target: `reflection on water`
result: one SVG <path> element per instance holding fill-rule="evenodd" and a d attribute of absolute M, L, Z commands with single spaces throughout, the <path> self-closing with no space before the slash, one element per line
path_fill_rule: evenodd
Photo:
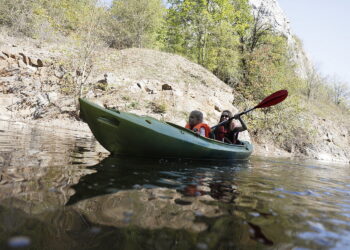
<path fill-rule="evenodd" d="M 323 164 L 318 162 L 292 162 L 281 160 L 255 159 L 245 162 L 220 163 L 216 162 L 175 162 L 114 158 L 100 158 L 105 155 L 96 141 L 88 135 L 83 136 L 71 131 L 52 131 L 42 128 L 32 128 L 18 124 L 0 122 L 0 249 L 13 249 L 19 246 L 30 249 L 266 249 L 312 248 L 317 249 L 344 249 L 350 247 L 350 184 L 349 166 Z"/>

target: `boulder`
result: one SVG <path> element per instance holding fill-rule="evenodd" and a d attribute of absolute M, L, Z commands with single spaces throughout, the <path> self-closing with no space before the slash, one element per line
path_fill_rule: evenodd
<path fill-rule="evenodd" d="M 168 84 L 163 84 L 162 87 L 163 92 L 164 91 L 173 90 L 172 86 Z"/>

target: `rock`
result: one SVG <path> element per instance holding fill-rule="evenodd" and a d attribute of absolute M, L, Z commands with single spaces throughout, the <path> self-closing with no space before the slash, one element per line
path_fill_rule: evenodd
<path fill-rule="evenodd" d="M 103 82 L 99 81 L 95 86 L 95 89 L 100 89 L 98 90 L 106 91 L 108 87 L 108 85 L 106 81 L 101 81 Z"/>
<path fill-rule="evenodd" d="M 206 86 L 208 86 L 207 82 L 203 79 L 202 81 L 201 79 L 201 83 Z"/>
<path fill-rule="evenodd" d="M 19 73 L 20 70 L 18 68 L 15 68 L 11 69 L 0 69 L 0 76 L 3 77 L 8 77 L 16 75 L 18 73 Z"/>
<path fill-rule="evenodd" d="M 97 77 L 96 78 L 97 82 L 107 83 L 108 87 L 117 87 L 115 88 L 122 86 L 122 81 L 112 73 L 106 73 L 102 75 L 100 75 Z"/>
<path fill-rule="evenodd" d="M 44 65 L 41 59 L 37 59 L 37 66 L 39 67 L 43 67 Z"/>
<path fill-rule="evenodd" d="M 56 102 L 59 98 L 59 94 L 56 92 L 50 92 L 47 94 L 49 102 Z"/>
<path fill-rule="evenodd" d="M 108 83 L 107 78 L 107 74 L 104 74 L 104 79 L 98 80 L 98 83 L 107 84 Z"/>
<path fill-rule="evenodd" d="M 166 91 L 171 90 L 173 90 L 172 86 L 168 84 L 163 84 L 162 86 L 162 90 Z"/>
<path fill-rule="evenodd" d="M 296 63 L 297 68 L 296 70 L 299 75 L 304 78 L 307 76 L 307 72 L 311 67 L 311 63 L 309 59 L 306 55 L 302 48 L 301 49 L 291 30 L 290 22 L 282 9 L 276 0 L 249 0 L 250 5 L 252 6 L 253 13 L 256 17 L 261 10 L 261 20 L 262 24 L 266 23 L 272 26 L 272 29 L 286 37 L 289 46 L 289 50 L 292 56 L 292 60 Z"/>
<path fill-rule="evenodd" d="M 17 60 L 19 59 L 16 55 L 12 54 L 10 54 L 10 58 Z"/>
<path fill-rule="evenodd" d="M 1 52 L 8 58 L 10 58 L 10 54 L 7 52 L 3 52 L 5 51 Z"/>
<path fill-rule="evenodd" d="M 22 56 L 22 60 L 27 66 L 29 64 L 29 60 L 27 56 L 22 53 L 20 53 L 18 54 Z"/>
<path fill-rule="evenodd" d="M 184 95 L 183 91 L 182 91 L 178 89 L 174 90 L 176 91 L 173 91 L 174 96 L 181 97 L 185 96 Z"/>
<path fill-rule="evenodd" d="M 35 90 L 40 90 L 42 85 L 40 81 L 35 81 L 34 84 L 35 85 L 33 85 Z"/>
<path fill-rule="evenodd" d="M 54 76 L 60 79 L 62 79 L 64 77 L 65 73 L 65 72 L 57 70 L 54 71 Z"/>
<path fill-rule="evenodd" d="M 29 57 L 27 57 L 28 61 L 28 64 L 31 66 L 36 68 L 43 67 L 43 63 L 42 60 L 38 59 L 37 59 L 35 64 L 34 61 Z"/>
<path fill-rule="evenodd" d="M 22 60 L 18 60 L 17 63 L 19 68 L 24 68 L 28 66 L 22 61 Z"/>
<path fill-rule="evenodd" d="M 95 94 L 91 89 L 86 95 L 87 98 L 92 98 L 96 95 Z"/>
<path fill-rule="evenodd" d="M 130 85 L 128 89 L 133 93 L 136 93 L 142 91 L 142 90 L 137 84 L 134 84 Z"/>
<path fill-rule="evenodd" d="M 112 84 L 118 82 L 117 77 L 112 73 L 107 73 L 103 76 L 105 76 L 105 80 L 106 79 L 108 84 Z"/>
<path fill-rule="evenodd" d="M 148 92 L 150 94 L 154 94 L 154 91 L 151 89 L 147 87 L 145 87 L 146 92 Z"/>
<path fill-rule="evenodd" d="M 38 94 L 36 97 L 36 101 L 38 106 L 46 106 L 50 103 L 47 95 L 45 94 Z"/>
<path fill-rule="evenodd" d="M 35 120 L 41 118 L 43 118 L 43 115 L 48 111 L 44 110 L 45 109 L 41 106 L 37 106 L 33 114 L 33 119 Z"/>
<path fill-rule="evenodd" d="M 215 107 L 214 107 L 216 111 L 221 112 L 220 106 L 219 108 L 216 104 Z"/>

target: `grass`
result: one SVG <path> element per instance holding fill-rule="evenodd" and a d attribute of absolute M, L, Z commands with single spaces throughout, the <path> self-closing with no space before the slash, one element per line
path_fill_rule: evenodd
<path fill-rule="evenodd" d="M 149 107 L 151 108 L 152 112 L 159 114 L 163 114 L 167 111 L 167 107 L 166 104 L 162 103 L 159 104 L 154 102 L 150 102 L 152 103 L 149 103 Z"/>

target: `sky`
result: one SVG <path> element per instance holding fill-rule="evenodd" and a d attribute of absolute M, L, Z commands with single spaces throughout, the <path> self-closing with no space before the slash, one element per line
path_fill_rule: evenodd
<path fill-rule="evenodd" d="M 336 75 L 339 80 L 345 81 L 350 85 L 350 0 L 277 0 L 289 19 L 293 31 L 303 42 L 305 50 L 313 62 L 323 74 L 331 76 Z"/>

